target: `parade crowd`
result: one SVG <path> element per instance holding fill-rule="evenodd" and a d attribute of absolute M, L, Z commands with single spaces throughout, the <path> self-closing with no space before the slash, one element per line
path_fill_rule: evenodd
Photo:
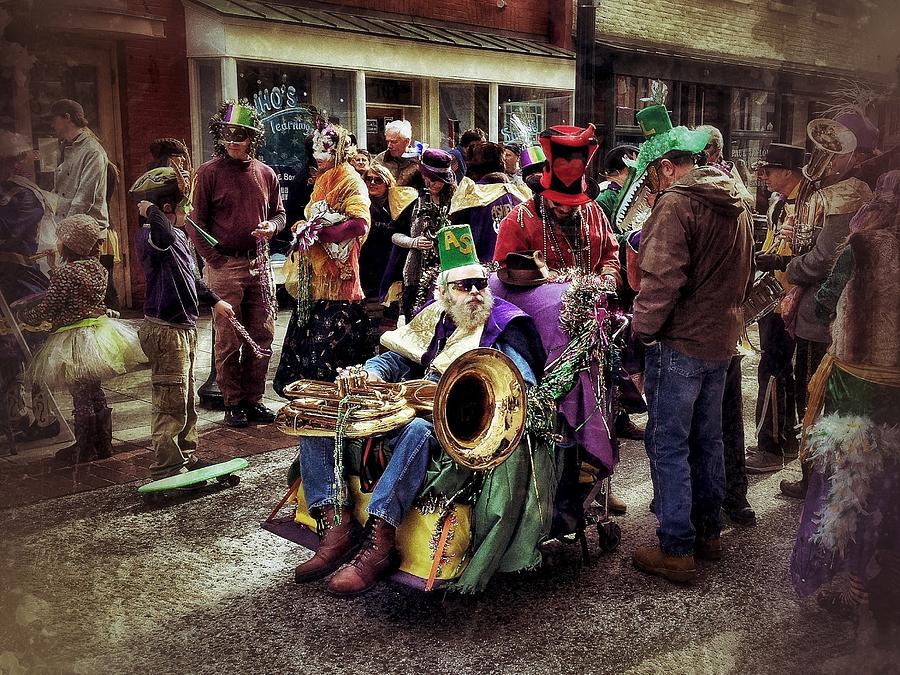
<path fill-rule="evenodd" d="M 23 440 L 54 432 L 37 426 L 30 410 L 46 386 L 72 392 L 74 444 L 55 453 L 67 465 L 111 456 L 113 424 L 101 383 L 150 362 L 154 479 L 207 466 L 198 445 L 194 374 L 201 303 L 213 307 L 216 375 L 229 427 L 274 423 L 277 414 L 262 404 L 279 301 L 269 251 L 277 240 L 291 242 L 283 271 L 293 306 L 272 385 L 281 396 L 298 380 L 335 381 L 352 374 L 372 382 L 438 381 L 455 360 L 481 346 L 501 351 L 522 375 L 529 402 L 551 400 L 549 433 L 529 427 L 506 461 L 477 478 L 446 456 L 430 419 L 419 417 L 378 437 L 377 448 L 331 436 L 301 436 L 294 468 L 321 541 L 315 555 L 295 568 L 297 583 L 330 576 L 328 591 L 339 596 L 358 595 L 401 566 L 401 523 L 427 501 L 443 514 L 457 497 L 472 508 L 471 542 L 458 589 L 479 591 L 495 572 L 530 570 L 541 563 L 540 543 L 567 530 L 556 518 L 582 472 L 601 480 L 614 475 L 621 438 L 642 440 L 649 458 L 659 544 L 632 552 L 637 569 L 682 584 L 698 577 L 698 560 L 717 561 L 730 551 L 722 539 L 723 517 L 740 528 L 756 525 L 756 514 L 747 499 L 747 473 L 775 472 L 799 458 L 802 479 L 780 484 L 784 496 L 806 500 L 790 568 L 796 590 L 837 606 L 867 607 L 888 621 L 900 566 L 900 507 L 897 502 L 900 345 L 897 153 L 880 153 L 878 128 L 852 104 L 810 129 L 811 155 L 805 147 L 772 143 L 752 168 L 727 161 L 717 128 L 673 126 L 664 104 L 649 105 L 636 114 L 645 142 L 609 148 L 600 161 L 601 184 L 590 176 L 599 148 L 594 127 L 552 126 L 517 144 L 490 143 L 481 129 L 467 130 L 446 150 L 417 143 L 408 121 L 385 125 L 386 151 L 371 157 L 337 121 L 319 118 L 307 142 L 312 190 L 302 218 L 289 223 L 276 173 L 256 156 L 265 137 L 255 109 L 245 102 L 226 101 L 209 123 L 216 155 L 194 170 L 184 142 L 163 137 L 150 147 L 151 166 L 128 190 L 141 222 L 132 246 L 146 279 L 143 322 L 121 320 L 109 275 L 120 253 L 106 205 L 115 174 L 79 103 L 61 99 L 50 110 L 62 151 L 52 193 L 42 190 L 21 175 L 34 154 L 30 143 L 6 131 L 0 137 L 0 267 L 6 327 L 3 334 L 4 422 Z M 758 326 L 760 358 L 755 444 L 745 449 L 740 364 L 754 323 Z M 769 195 L 764 241 L 754 241 L 755 198 L 746 188 L 751 170 Z M 375 453 L 381 460 L 367 490 L 366 522 L 354 516 L 359 493 L 348 477 L 368 474 Z M 608 509 L 622 514 L 628 506 L 611 491 Z M 647 412 L 645 430 L 631 416 Z"/>

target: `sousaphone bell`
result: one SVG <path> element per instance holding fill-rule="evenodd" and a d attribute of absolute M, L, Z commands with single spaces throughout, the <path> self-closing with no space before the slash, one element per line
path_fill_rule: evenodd
<path fill-rule="evenodd" d="M 439 380 L 434 400 L 433 417 L 436 435 L 444 451 L 461 466 L 476 471 L 484 471 L 498 466 L 509 457 L 519 444 L 525 429 L 527 406 L 525 383 L 521 373 L 510 358 L 496 349 L 478 348 L 461 355 L 449 366 Z"/>

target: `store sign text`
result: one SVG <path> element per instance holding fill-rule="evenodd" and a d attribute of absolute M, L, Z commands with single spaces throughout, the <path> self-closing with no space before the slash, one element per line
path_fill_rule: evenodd
<path fill-rule="evenodd" d="M 298 131 L 304 134 L 312 133 L 313 126 L 313 116 L 308 107 L 298 105 L 296 88 L 293 86 L 283 85 L 280 87 L 276 87 L 258 92 L 253 96 L 254 104 L 262 122 L 269 125 L 271 132 L 278 133 L 293 131 Z"/>

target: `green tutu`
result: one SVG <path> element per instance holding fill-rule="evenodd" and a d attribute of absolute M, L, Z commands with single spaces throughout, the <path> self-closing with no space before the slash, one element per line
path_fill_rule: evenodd
<path fill-rule="evenodd" d="M 76 382 L 103 381 L 136 369 L 141 364 L 146 363 L 147 359 L 140 346 L 135 322 L 110 318 L 105 315 L 100 317 L 84 319 L 62 327 L 52 333 L 34 358 L 29 368 L 29 375 L 33 382 L 42 382 L 51 388 L 68 387 Z"/>

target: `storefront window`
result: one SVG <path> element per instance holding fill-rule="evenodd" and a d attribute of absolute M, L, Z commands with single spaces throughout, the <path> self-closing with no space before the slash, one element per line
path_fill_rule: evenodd
<path fill-rule="evenodd" d="M 488 125 L 488 103 L 489 89 L 487 85 L 475 85 L 439 83 L 439 91 L 440 142 L 442 147 L 449 147 L 448 138 L 451 133 L 457 134 L 456 141 L 458 141 L 458 134 L 470 128 L 480 128 L 487 131 Z M 455 128 L 454 132 L 450 128 Z"/>
<path fill-rule="evenodd" d="M 732 116 L 732 137 L 730 157 L 732 161 L 742 160 L 747 167 L 751 167 L 762 158 L 769 144 L 778 139 L 778 130 L 776 120 L 776 94 L 769 92 L 757 90 L 735 89 L 733 95 Z M 751 171 L 749 188 L 756 188 L 756 173 Z"/>
<path fill-rule="evenodd" d="M 306 138 L 312 133 L 315 117 L 319 115 L 352 130 L 355 126 L 351 107 L 353 74 L 346 72 L 286 65 L 238 62 L 238 95 L 254 104 L 265 128 L 266 140 L 260 151 L 260 159 L 271 166 L 278 175 L 289 223 L 300 219 L 311 190 L 308 179 Z"/>
<path fill-rule="evenodd" d="M 366 83 L 366 142 L 369 153 L 378 154 L 387 148 L 383 130 L 387 123 L 396 120 L 406 120 L 411 123 L 413 140 L 421 140 L 423 134 L 421 108 L 421 81 L 413 79 L 401 79 L 366 76 Z"/>
<path fill-rule="evenodd" d="M 90 128 L 101 135 L 99 107 L 97 67 L 93 64 L 75 64 L 46 60 L 38 60 L 31 72 L 30 89 L 32 112 L 32 131 L 40 157 L 37 177 L 39 186 L 50 191 L 53 187 L 54 173 L 60 160 L 59 143 L 52 129 L 49 113 L 52 102 L 62 98 L 73 99 L 81 104 L 85 112 Z"/>
<path fill-rule="evenodd" d="M 638 145 L 645 140 L 636 121 L 636 112 L 654 103 L 650 98 L 652 78 L 618 75 L 616 79 L 616 121 L 615 144 L 631 144 Z M 663 81 L 668 93 L 666 104 L 670 106 L 672 94 L 671 82 Z"/>
<path fill-rule="evenodd" d="M 572 96 L 571 92 L 532 88 L 499 86 L 498 97 L 500 102 L 498 120 L 500 125 L 498 138 L 500 142 L 523 142 L 522 133 L 513 119 L 514 114 L 530 131 L 530 142 L 535 142 L 538 134 L 550 126 L 571 124 Z"/>
<path fill-rule="evenodd" d="M 691 83 L 680 83 L 681 93 L 679 114 L 672 122 L 689 127 L 694 127 L 702 125 L 713 125 L 721 131 L 728 123 L 730 112 L 728 105 L 728 92 L 727 88 Z"/>

